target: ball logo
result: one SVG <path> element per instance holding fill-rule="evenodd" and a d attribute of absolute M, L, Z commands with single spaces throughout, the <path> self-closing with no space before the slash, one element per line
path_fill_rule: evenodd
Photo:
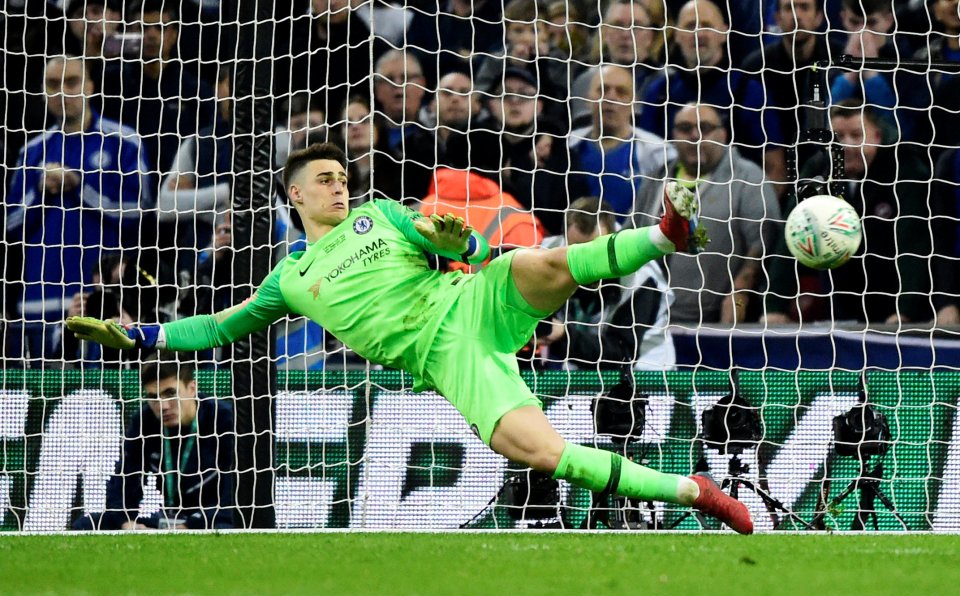
<path fill-rule="evenodd" d="M 371 218 L 367 216 L 360 216 L 354 221 L 353 225 L 353 229 L 357 234 L 362 235 L 367 233 L 371 230 L 373 226 L 373 222 Z"/>

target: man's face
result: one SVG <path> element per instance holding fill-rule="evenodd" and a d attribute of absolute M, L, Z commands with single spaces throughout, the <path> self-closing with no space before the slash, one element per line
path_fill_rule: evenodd
<path fill-rule="evenodd" d="M 719 162 L 723 155 L 727 138 L 725 129 L 716 110 L 708 106 L 686 106 L 677 113 L 674 121 L 672 134 L 681 164 L 690 172 L 704 174 L 711 172 Z"/>
<path fill-rule="evenodd" d="M 944 26 L 946 30 L 954 32 L 960 30 L 960 3 L 956 0 L 937 0 L 934 5 L 933 12 L 936 20 Z"/>
<path fill-rule="evenodd" d="M 351 102 L 347 107 L 345 113 L 345 137 L 348 154 L 352 156 L 366 154 L 378 141 L 375 127 L 371 137 L 372 120 L 369 109 L 361 102 Z"/>
<path fill-rule="evenodd" d="M 331 23 L 343 23 L 348 19 L 349 13 L 348 7 L 350 3 L 349 0 L 312 0 L 313 14 L 318 15 L 327 15 Z"/>
<path fill-rule="evenodd" d="M 291 114 L 288 123 L 288 128 L 290 132 L 290 151 L 306 148 L 309 144 L 322 141 L 325 133 L 325 116 L 322 110 L 312 110 L 307 112 L 296 114 Z"/>
<path fill-rule="evenodd" d="M 567 245 L 582 244 L 593 240 L 602 235 L 605 235 L 610 233 L 602 223 L 595 226 L 592 232 L 587 233 L 582 230 L 575 224 L 570 224 L 567 228 Z"/>
<path fill-rule="evenodd" d="M 197 392 L 196 381 L 184 382 L 175 376 L 152 383 L 147 383 L 144 387 L 144 397 L 154 415 L 161 420 L 162 425 L 168 428 L 188 425 L 196 418 L 197 404 L 196 398 Z"/>
<path fill-rule="evenodd" d="M 387 61 L 381 65 L 381 70 L 375 75 L 375 95 L 377 100 L 383 108 L 385 114 L 395 122 L 408 122 L 415 121 L 425 94 L 424 84 L 425 80 L 421 69 L 415 60 L 409 59 L 405 60 L 399 57 Z"/>
<path fill-rule="evenodd" d="M 81 58 L 64 59 L 56 58 L 48 61 L 45 73 L 45 87 L 47 99 L 47 107 L 50 113 L 60 122 L 81 120 L 83 116 L 88 97 L 94 93 L 93 81 L 86 77 Z"/>
<path fill-rule="evenodd" d="M 542 104 L 536 97 L 536 88 L 525 80 L 515 77 L 510 77 L 505 79 L 501 97 L 494 97 L 489 103 L 489 108 L 492 116 L 498 121 L 503 123 L 506 130 L 511 131 L 525 130 L 533 124 L 539 114 Z"/>
<path fill-rule="evenodd" d="M 289 196 L 302 218 L 319 224 L 334 226 L 343 221 L 349 213 L 348 178 L 343 166 L 335 160 L 315 160 L 306 164 L 294 178 L 288 190 Z"/>
<path fill-rule="evenodd" d="M 708 0 L 692 0 L 683 6 L 678 17 L 675 38 L 689 67 L 716 65 L 723 60 L 725 50 L 725 42 L 727 27 L 717 6 Z"/>
<path fill-rule="evenodd" d="M 505 29 L 505 33 L 509 55 L 526 59 L 530 59 L 535 57 L 537 48 L 537 32 L 534 24 L 527 22 L 508 22 Z"/>
<path fill-rule="evenodd" d="M 609 56 L 613 63 L 631 66 L 643 57 L 647 56 L 648 50 L 652 43 L 654 34 L 648 13 L 644 7 L 637 2 L 632 4 L 613 4 L 608 9 L 600 32 Z"/>
<path fill-rule="evenodd" d="M 457 130 L 466 130 L 469 120 L 479 109 L 479 100 L 472 91 L 472 81 L 466 74 L 454 72 L 445 76 L 439 80 L 436 101 L 437 124 Z"/>
<path fill-rule="evenodd" d="M 169 60 L 176 45 L 178 33 L 178 26 L 169 13 L 153 12 L 143 13 L 141 24 L 142 34 L 142 59 L 147 60 L 154 60 L 158 59 Z"/>
<path fill-rule="evenodd" d="M 779 0 L 778 10 L 776 14 L 776 21 L 784 34 L 793 34 L 798 42 L 802 42 L 812 36 L 814 32 L 819 30 L 824 18 L 823 12 L 819 10 L 819 4 L 813 0 Z"/>
<path fill-rule="evenodd" d="M 617 66 L 607 66 L 594 76 L 592 83 L 591 94 L 594 122 L 594 128 L 602 132 L 617 133 L 633 126 L 634 81 L 632 75 L 627 69 Z"/>
<path fill-rule="evenodd" d="M 831 120 L 832 126 L 840 144 L 844 149 L 845 171 L 852 178 L 862 178 L 866 171 L 866 167 L 874 160 L 883 136 L 879 128 L 860 114 L 834 116 Z"/>

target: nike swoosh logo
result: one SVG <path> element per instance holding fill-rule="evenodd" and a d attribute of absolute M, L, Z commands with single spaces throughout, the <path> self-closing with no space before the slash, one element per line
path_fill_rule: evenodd
<path fill-rule="evenodd" d="M 299 275 L 302 277 L 305 275 L 315 261 L 312 261 L 306 268 L 306 269 L 299 271 Z"/>

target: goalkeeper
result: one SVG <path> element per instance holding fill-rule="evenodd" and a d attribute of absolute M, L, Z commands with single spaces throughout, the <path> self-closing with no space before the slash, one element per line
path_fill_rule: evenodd
<path fill-rule="evenodd" d="M 122 327 L 114 322 L 74 316 L 65 323 L 78 337 L 113 347 L 194 351 L 225 345 L 293 313 L 313 319 L 365 359 L 413 373 L 416 390 L 435 389 L 460 411 L 479 438 L 504 457 L 593 491 L 692 506 L 723 521 L 737 532 L 752 533 L 753 526 L 747 507 L 721 492 L 713 480 L 701 474 L 688 477 L 657 472 L 610 452 L 566 442 L 549 423 L 539 402 L 521 378 L 514 353 L 528 342 L 540 320 L 558 310 L 579 286 L 636 272 L 646 262 L 676 250 L 698 251 L 706 241 L 696 224 L 697 198 L 677 185 L 667 185 L 664 216 L 659 226 L 626 230 L 582 244 L 547 250 L 515 250 L 495 259 L 477 274 L 441 273 L 429 268 L 424 251 L 472 264 L 482 263 L 490 253 L 484 238 L 453 216 L 427 218 L 392 201 L 376 200 L 349 212 L 345 155 L 336 145 L 324 142 L 290 154 L 283 172 L 283 183 L 303 222 L 309 243 L 307 250 L 294 253 L 279 263 L 250 299 L 216 314 L 196 316 L 165 324 Z"/>

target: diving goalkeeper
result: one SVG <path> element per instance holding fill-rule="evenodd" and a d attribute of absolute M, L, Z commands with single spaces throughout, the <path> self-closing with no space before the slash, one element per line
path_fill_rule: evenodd
<path fill-rule="evenodd" d="M 194 351 L 225 345 L 293 313 L 313 319 L 364 358 L 387 367 L 408 370 L 415 378 L 414 390 L 434 389 L 451 402 L 485 443 L 502 456 L 593 491 L 605 491 L 636 499 L 665 501 L 693 507 L 716 517 L 740 533 L 751 533 L 754 526 L 745 505 L 721 492 L 716 483 L 706 475 L 682 476 L 657 472 L 610 452 L 566 442 L 549 423 L 539 401 L 521 379 L 515 353 L 529 341 L 538 322 L 558 310 L 579 286 L 635 272 L 646 262 L 677 250 L 698 251 L 706 241 L 696 224 L 697 198 L 679 185 L 667 185 L 664 216 L 659 226 L 626 230 L 582 244 L 548 250 L 518 249 L 494 259 L 477 274 L 443 273 L 430 269 L 424 251 L 472 264 L 482 263 L 490 254 L 485 239 L 452 215 L 425 217 L 393 201 L 376 200 L 349 211 L 345 154 L 334 144 L 324 142 L 290 154 L 283 172 L 283 183 L 302 220 L 309 243 L 308 249 L 286 256 L 248 300 L 216 314 L 190 317 L 170 323 L 123 327 L 114 322 L 81 317 L 68 318 L 66 325 L 79 338 L 122 349 L 138 348 Z"/>

